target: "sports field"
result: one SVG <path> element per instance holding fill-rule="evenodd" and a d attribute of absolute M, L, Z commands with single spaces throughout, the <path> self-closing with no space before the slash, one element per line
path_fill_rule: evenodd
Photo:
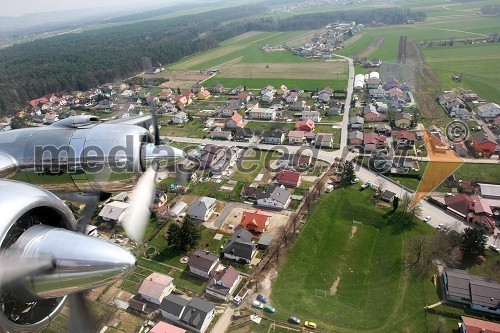
<path fill-rule="evenodd" d="M 294 55 L 290 51 L 263 52 L 258 47 L 264 45 L 284 46 L 288 47 L 299 45 L 313 37 L 317 31 L 296 31 L 294 32 L 250 32 L 221 43 L 220 47 L 183 60 L 168 67 L 173 70 L 196 70 L 217 68 L 219 72 L 215 77 L 205 82 L 205 85 L 209 86 L 219 82 L 223 83 L 225 87 L 233 87 L 237 85 L 244 85 L 251 89 L 260 88 L 269 84 L 278 87 L 284 84 L 291 87 L 297 86 L 303 89 L 314 89 L 329 86 L 336 89 L 345 89 L 347 82 L 347 63 L 342 60 L 310 60 Z"/>
<path fill-rule="evenodd" d="M 436 289 L 427 279 L 421 280 L 409 277 L 402 267 L 402 259 L 405 252 L 405 240 L 420 234 L 425 234 L 433 232 L 427 225 L 419 224 L 410 231 L 402 231 L 395 225 L 389 225 L 387 217 L 389 209 L 378 208 L 370 199 L 373 192 L 370 190 L 361 192 L 354 188 L 338 190 L 324 196 L 320 201 L 307 221 L 304 229 L 289 255 L 288 260 L 280 270 L 271 295 L 271 302 L 278 310 L 275 316 L 283 320 L 292 315 L 319 323 L 317 327 L 337 332 L 427 332 L 428 317 L 422 308 L 427 304 L 431 304 L 438 301 Z M 326 297 L 315 295 L 315 289 L 326 291 Z M 361 221 L 363 225 L 353 225 L 352 220 Z"/>

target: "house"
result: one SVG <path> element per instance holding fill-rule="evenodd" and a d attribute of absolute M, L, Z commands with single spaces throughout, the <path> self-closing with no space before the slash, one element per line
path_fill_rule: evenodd
<path fill-rule="evenodd" d="M 500 185 L 496 184 L 495 184 L 478 183 L 479 189 L 479 193 L 483 198 L 488 199 L 500 199 Z"/>
<path fill-rule="evenodd" d="M 163 317 L 192 331 L 199 333 L 204 333 L 208 327 L 214 316 L 215 305 L 202 299 L 195 298 L 188 300 L 172 294 L 164 298 L 161 304 L 160 309 Z"/>
<path fill-rule="evenodd" d="M 185 123 L 189 121 L 188 114 L 184 112 L 180 111 L 182 112 L 179 112 L 175 115 L 172 118 L 173 123 L 178 124 L 180 124 Z"/>
<path fill-rule="evenodd" d="M 313 132 L 315 128 L 315 122 L 310 119 L 303 121 L 297 121 L 295 125 L 296 130 L 300 131 L 309 132 Z"/>
<path fill-rule="evenodd" d="M 190 255 L 187 263 L 189 267 L 190 272 L 201 277 L 208 279 L 214 274 L 220 262 L 218 255 L 202 250 L 197 250 Z"/>
<path fill-rule="evenodd" d="M 258 200 L 256 199 L 265 193 L 265 190 L 261 188 L 257 187 L 244 187 L 240 196 L 241 196 L 242 199 Z"/>
<path fill-rule="evenodd" d="M 156 325 L 152 327 L 149 333 L 186 333 L 186 330 L 162 321 L 159 321 Z"/>
<path fill-rule="evenodd" d="M 243 211 L 242 217 L 240 225 L 251 232 L 262 233 L 266 230 L 269 224 L 270 216 L 264 214 L 260 209 L 254 212 Z"/>
<path fill-rule="evenodd" d="M 109 109 L 113 107 L 114 105 L 115 104 L 111 101 L 107 99 L 104 99 L 100 101 L 96 107 L 98 109 Z"/>
<path fill-rule="evenodd" d="M 238 111 L 236 110 L 240 109 L 233 105 L 226 105 L 221 111 L 222 115 L 226 117 L 230 117 L 234 115 Z"/>
<path fill-rule="evenodd" d="M 363 132 L 361 132 L 356 130 L 354 131 L 350 131 L 348 134 L 349 140 L 349 144 L 355 146 L 359 146 L 363 144 L 364 136 Z"/>
<path fill-rule="evenodd" d="M 393 201 L 396 195 L 395 193 L 388 190 L 385 190 L 381 196 L 380 199 L 381 200 L 389 203 Z"/>
<path fill-rule="evenodd" d="M 252 108 L 248 113 L 250 118 L 254 119 L 269 120 L 275 120 L 277 117 L 277 112 L 275 109 L 265 108 Z"/>
<path fill-rule="evenodd" d="M 254 132 L 252 129 L 248 128 L 238 128 L 235 132 L 234 136 L 234 140 L 237 141 L 247 141 L 254 136 Z"/>
<path fill-rule="evenodd" d="M 446 267 L 443 276 L 444 285 L 446 294 L 446 298 L 450 301 L 466 304 L 473 310 L 495 314 L 500 314 L 500 284 L 496 281 L 477 276 L 471 275 L 466 270 L 454 269 Z"/>
<path fill-rule="evenodd" d="M 448 103 L 447 108 L 448 111 L 453 118 L 452 114 L 455 114 L 456 111 L 466 109 L 466 105 L 465 104 L 462 100 L 457 98 L 457 99 L 452 102 Z"/>
<path fill-rule="evenodd" d="M 247 123 L 243 122 L 243 116 L 237 113 L 234 113 L 231 117 L 227 119 L 226 123 L 226 127 L 231 128 L 241 128 L 245 126 L 246 124 Z"/>
<path fill-rule="evenodd" d="M 211 94 L 209 90 L 203 90 L 197 93 L 197 99 L 201 100 L 205 100 L 211 97 Z"/>
<path fill-rule="evenodd" d="M 268 92 L 272 93 L 273 95 L 278 91 L 272 86 L 269 85 L 267 86 L 260 91 L 261 95 L 263 95 Z"/>
<path fill-rule="evenodd" d="M 291 200 L 291 196 L 290 192 L 278 186 L 274 186 L 269 188 L 261 195 L 257 198 L 256 205 L 260 207 L 279 210 L 286 209 Z"/>
<path fill-rule="evenodd" d="M 474 135 L 472 144 L 478 153 L 482 153 L 485 157 L 489 157 L 496 152 L 497 152 L 498 147 L 496 142 L 494 138 L 485 133 L 481 132 Z"/>
<path fill-rule="evenodd" d="M 158 95 L 159 99 L 163 101 L 168 101 L 172 100 L 172 93 L 173 93 L 171 89 L 169 88 L 161 91 Z"/>
<path fill-rule="evenodd" d="M 237 95 L 241 93 L 245 90 L 245 87 L 241 85 L 239 85 L 234 88 L 230 90 L 228 94 L 231 95 Z"/>
<path fill-rule="evenodd" d="M 231 266 L 229 266 L 217 272 L 216 272 L 212 279 L 208 283 L 205 290 L 207 294 L 222 300 L 227 301 L 230 297 L 238 285 L 241 279 L 240 274 Z"/>
<path fill-rule="evenodd" d="M 310 166 L 312 162 L 312 156 L 304 154 L 294 154 L 291 160 L 290 165 L 295 168 L 306 168 Z"/>
<path fill-rule="evenodd" d="M 258 108 L 259 108 L 259 101 L 257 99 L 253 98 L 249 100 L 246 105 L 247 109 Z"/>
<path fill-rule="evenodd" d="M 317 133 L 314 140 L 315 142 L 315 147 L 318 148 L 331 148 L 333 145 L 333 134 L 323 133 Z"/>
<path fill-rule="evenodd" d="M 486 119 L 492 119 L 500 115 L 500 107 L 498 104 L 494 103 L 489 103 L 477 107 L 478 114 L 481 118 Z"/>
<path fill-rule="evenodd" d="M 215 130 L 210 132 L 210 138 L 216 140 L 231 140 L 233 137 L 233 133 L 230 131 L 217 131 Z"/>
<path fill-rule="evenodd" d="M 261 95 L 261 101 L 267 103 L 268 103 L 272 102 L 274 98 L 274 94 L 272 92 L 268 91 Z"/>
<path fill-rule="evenodd" d="M 303 144 L 305 140 L 305 131 L 289 131 L 288 134 L 288 140 L 289 144 Z"/>
<path fill-rule="evenodd" d="M 492 233 L 495 228 L 495 224 L 493 220 L 493 213 L 487 202 L 480 196 L 476 194 L 468 196 L 466 193 L 460 193 L 453 196 L 445 197 L 445 204 L 454 211 L 462 215 L 466 220 L 477 224 L 483 228 L 488 232 Z"/>
<path fill-rule="evenodd" d="M 343 105 L 341 103 L 334 101 L 330 103 L 328 109 L 326 113 L 326 116 L 340 115 L 342 110 Z"/>
<path fill-rule="evenodd" d="M 376 101 L 375 104 L 376 110 L 380 113 L 387 113 L 388 111 L 388 105 L 385 103 Z"/>
<path fill-rule="evenodd" d="M 274 238 L 270 235 L 261 235 L 257 244 L 259 249 L 265 249 L 269 248 L 270 245 Z"/>
<path fill-rule="evenodd" d="M 375 88 L 373 89 L 369 89 L 368 91 L 370 96 L 374 98 L 383 98 L 385 95 L 385 90 L 381 88 Z"/>
<path fill-rule="evenodd" d="M 395 121 L 395 126 L 399 128 L 410 128 L 412 124 L 412 117 L 410 114 L 403 112 L 399 112 L 401 113 L 397 113 L 394 117 Z"/>
<path fill-rule="evenodd" d="M 289 106 L 289 110 L 292 111 L 302 111 L 306 110 L 307 104 L 305 101 L 298 101 L 296 102 L 295 102 Z"/>
<path fill-rule="evenodd" d="M 383 121 L 385 120 L 385 116 L 381 115 L 373 106 L 373 109 L 368 112 L 364 114 L 364 121 L 367 122 L 378 122 Z"/>
<path fill-rule="evenodd" d="M 230 95 L 229 99 L 234 101 L 235 100 L 236 100 L 242 103 L 243 105 L 250 100 L 250 95 L 247 93 L 243 93 L 243 92 L 231 97 Z"/>
<path fill-rule="evenodd" d="M 351 129 L 355 129 L 358 130 L 358 129 L 362 130 L 364 127 L 364 118 L 363 118 L 359 116 L 355 116 L 350 118 L 349 123 Z"/>
<path fill-rule="evenodd" d="M 302 179 L 302 176 L 300 172 L 293 171 L 289 170 L 282 170 L 277 172 L 275 178 L 275 182 L 281 185 L 293 187 L 295 187 L 299 186 Z"/>
<path fill-rule="evenodd" d="M 392 130 L 390 126 L 387 124 L 377 124 L 375 127 L 375 132 L 386 135 L 391 134 Z"/>
<path fill-rule="evenodd" d="M 267 144 L 282 144 L 284 141 L 285 136 L 285 132 L 282 131 L 277 129 L 272 129 L 263 133 L 261 142 Z"/>
<path fill-rule="evenodd" d="M 193 94 L 197 94 L 201 92 L 205 91 L 205 87 L 203 85 L 199 84 L 196 84 L 191 87 L 191 91 Z"/>
<path fill-rule="evenodd" d="M 469 317 L 461 316 L 462 322 L 461 321 L 460 333 L 500 333 L 500 324 Z"/>
<path fill-rule="evenodd" d="M 290 104 L 293 103 L 297 102 L 298 98 L 298 93 L 296 92 L 290 92 L 284 96 L 285 102 Z"/>
<path fill-rule="evenodd" d="M 204 221 L 208 220 L 215 209 L 216 199 L 208 197 L 202 197 L 199 199 L 194 201 L 190 206 L 188 210 L 188 214 L 191 218 Z"/>
<path fill-rule="evenodd" d="M 459 108 L 455 110 L 451 110 L 449 113 L 451 118 L 456 118 L 464 120 L 466 120 L 470 119 L 470 113 L 464 106 L 463 108 Z"/>
<path fill-rule="evenodd" d="M 224 147 L 223 149 L 224 153 L 219 160 L 215 161 L 214 160 L 210 169 L 211 173 L 215 175 L 222 175 L 228 168 L 236 163 L 237 155 L 238 157 L 239 148 L 235 146 L 231 146 L 233 147 Z"/>
<path fill-rule="evenodd" d="M 228 100 L 227 104 L 225 105 L 233 107 L 237 110 L 243 109 L 245 105 L 245 102 L 242 100 L 237 98 L 233 98 L 233 99 Z"/>
<path fill-rule="evenodd" d="M 113 223 L 117 223 L 119 221 L 123 220 L 124 216 L 127 215 L 129 207 L 130 207 L 130 203 L 122 202 L 118 201 L 114 201 L 105 205 L 101 211 L 100 211 L 99 215 L 104 221 L 108 221 Z"/>
<path fill-rule="evenodd" d="M 397 88 L 400 86 L 400 83 L 396 80 L 392 80 L 387 82 L 384 84 L 385 89 L 390 90 L 388 89 Z"/>
<path fill-rule="evenodd" d="M 331 95 L 329 93 L 325 92 L 320 92 L 317 97 L 318 104 L 319 103 L 328 104 L 330 101 Z"/>
<path fill-rule="evenodd" d="M 364 151 L 367 152 L 373 151 L 376 147 L 380 146 L 385 144 L 387 138 L 383 135 L 371 132 L 364 134 L 363 145 L 364 143 Z"/>
<path fill-rule="evenodd" d="M 173 278 L 163 274 L 154 272 L 144 279 L 139 288 L 138 293 L 143 299 L 147 301 L 155 304 L 160 305 L 163 298 L 170 294 L 175 288 L 173 282 Z"/>
<path fill-rule="evenodd" d="M 373 77 L 375 78 L 370 78 L 367 80 L 366 81 L 366 87 L 369 89 L 377 89 L 381 84 L 381 80 L 379 78 Z"/>
<path fill-rule="evenodd" d="M 223 84 L 219 82 L 214 85 L 209 89 L 211 93 L 215 94 L 218 93 L 222 93 L 224 92 L 224 88 Z"/>
<path fill-rule="evenodd" d="M 396 141 L 396 147 L 399 148 L 413 148 L 416 141 L 416 137 L 415 134 L 407 131 L 398 131 L 395 133 Z"/>
<path fill-rule="evenodd" d="M 223 248 L 222 250 L 222 254 L 224 258 L 236 261 L 241 263 L 248 264 L 250 263 L 257 249 L 257 245 L 252 242 L 253 235 L 247 230 L 243 228 L 241 228 L 234 232 L 234 233 Z"/>
<path fill-rule="evenodd" d="M 317 123 L 321 121 L 321 116 L 320 112 L 316 111 L 303 111 L 301 114 L 301 120 L 307 120 L 309 119 Z"/>

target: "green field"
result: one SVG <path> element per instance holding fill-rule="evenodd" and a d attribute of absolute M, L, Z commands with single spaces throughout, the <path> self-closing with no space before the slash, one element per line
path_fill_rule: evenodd
<path fill-rule="evenodd" d="M 465 89 L 471 89 L 490 102 L 500 103 L 500 43 L 480 43 L 482 44 L 464 45 L 461 44 L 453 46 L 424 48 L 423 52 L 428 66 L 440 80 L 442 84 L 442 90 L 449 90 L 453 88 L 461 87 Z M 448 73 L 454 73 L 456 76 L 462 74 L 462 82 L 455 82 L 449 78 Z"/>
<path fill-rule="evenodd" d="M 404 244 L 406 239 L 421 234 L 428 234 L 434 232 L 427 225 L 419 224 L 410 231 L 400 232 L 396 225 L 389 225 L 384 215 L 387 211 L 376 207 L 370 200 L 373 191 L 360 192 L 355 189 L 342 189 L 326 195 L 322 198 L 309 218 L 299 239 L 291 250 L 286 263 L 280 270 L 271 295 L 271 302 L 278 310 L 276 314 L 278 319 L 284 320 L 291 315 L 317 322 L 319 328 L 326 328 L 331 331 L 348 332 L 427 332 L 428 319 L 432 321 L 437 318 L 427 318 L 423 308 L 427 304 L 432 304 L 438 300 L 437 290 L 428 279 L 422 280 L 410 277 L 402 267 L 401 260 L 405 250 Z M 340 278 L 336 294 L 330 296 L 330 289 L 338 277 Z M 363 222 L 353 235 L 352 228 L 352 219 Z M 315 289 L 326 290 L 327 297 L 315 296 Z"/>

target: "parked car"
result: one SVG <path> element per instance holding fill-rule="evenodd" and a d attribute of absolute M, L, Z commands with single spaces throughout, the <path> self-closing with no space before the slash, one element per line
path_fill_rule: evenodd
<path fill-rule="evenodd" d="M 441 230 L 444 226 L 444 224 L 438 224 L 438 227 L 437 225 L 436 229 Z"/>
<path fill-rule="evenodd" d="M 361 187 L 361 189 L 366 189 L 370 187 L 371 185 L 372 184 L 368 181 L 364 183 Z"/>
<path fill-rule="evenodd" d="M 258 294 L 257 296 L 257 300 L 263 303 L 267 303 L 268 301 L 267 297 L 266 297 L 263 295 L 262 294 Z"/>
<path fill-rule="evenodd" d="M 265 311 L 272 313 L 275 313 L 276 311 L 276 309 L 270 305 L 266 305 L 264 308 L 264 312 Z"/>
<path fill-rule="evenodd" d="M 287 320 L 291 323 L 296 324 L 300 324 L 301 320 L 300 322 L 300 319 L 294 316 L 291 317 Z"/>
<path fill-rule="evenodd" d="M 256 300 L 254 301 L 253 301 L 252 305 L 257 308 L 262 309 L 264 308 L 264 304 L 263 304 L 260 302 Z"/>
<path fill-rule="evenodd" d="M 307 321 L 304 324 L 304 326 L 311 329 L 315 329 L 317 326 L 317 324 L 313 322 Z"/>
<path fill-rule="evenodd" d="M 359 183 L 359 178 L 356 178 L 352 180 L 351 183 L 354 184 Z"/>
<path fill-rule="evenodd" d="M 425 217 L 424 217 L 423 221 L 427 223 L 428 222 L 431 220 L 431 216 L 427 216 Z"/>
<path fill-rule="evenodd" d="M 500 248 L 497 246 L 493 244 L 490 244 L 489 247 L 492 251 L 494 251 L 498 253 L 500 253 Z"/>

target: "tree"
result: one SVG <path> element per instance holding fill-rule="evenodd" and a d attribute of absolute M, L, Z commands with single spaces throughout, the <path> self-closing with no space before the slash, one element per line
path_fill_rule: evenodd
<path fill-rule="evenodd" d="M 180 225 L 174 222 L 169 227 L 167 233 L 167 242 L 169 246 L 172 246 L 177 247 L 179 239 L 180 239 Z"/>
<path fill-rule="evenodd" d="M 396 211 L 398 209 L 399 203 L 399 197 L 395 196 L 397 197 L 394 197 L 393 204 L 393 211 Z"/>
<path fill-rule="evenodd" d="M 343 172 L 341 176 L 341 184 L 344 188 L 345 187 L 351 186 L 355 178 L 354 166 L 352 161 L 346 161 L 344 164 L 343 168 Z"/>
<path fill-rule="evenodd" d="M 179 236 L 181 244 L 179 244 L 179 247 L 184 250 L 187 250 L 196 246 L 198 242 L 201 238 L 201 230 L 199 226 L 194 223 L 191 219 L 186 219 L 181 227 Z"/>
<path fill-rule="evenodd" d="M 478 228 L 466 228 L 461 235 L 460 248 L 466 258 L 474 260 L 481 256 L 485 254 L 486 239 L 484 237 L 484 231 Z"/>

